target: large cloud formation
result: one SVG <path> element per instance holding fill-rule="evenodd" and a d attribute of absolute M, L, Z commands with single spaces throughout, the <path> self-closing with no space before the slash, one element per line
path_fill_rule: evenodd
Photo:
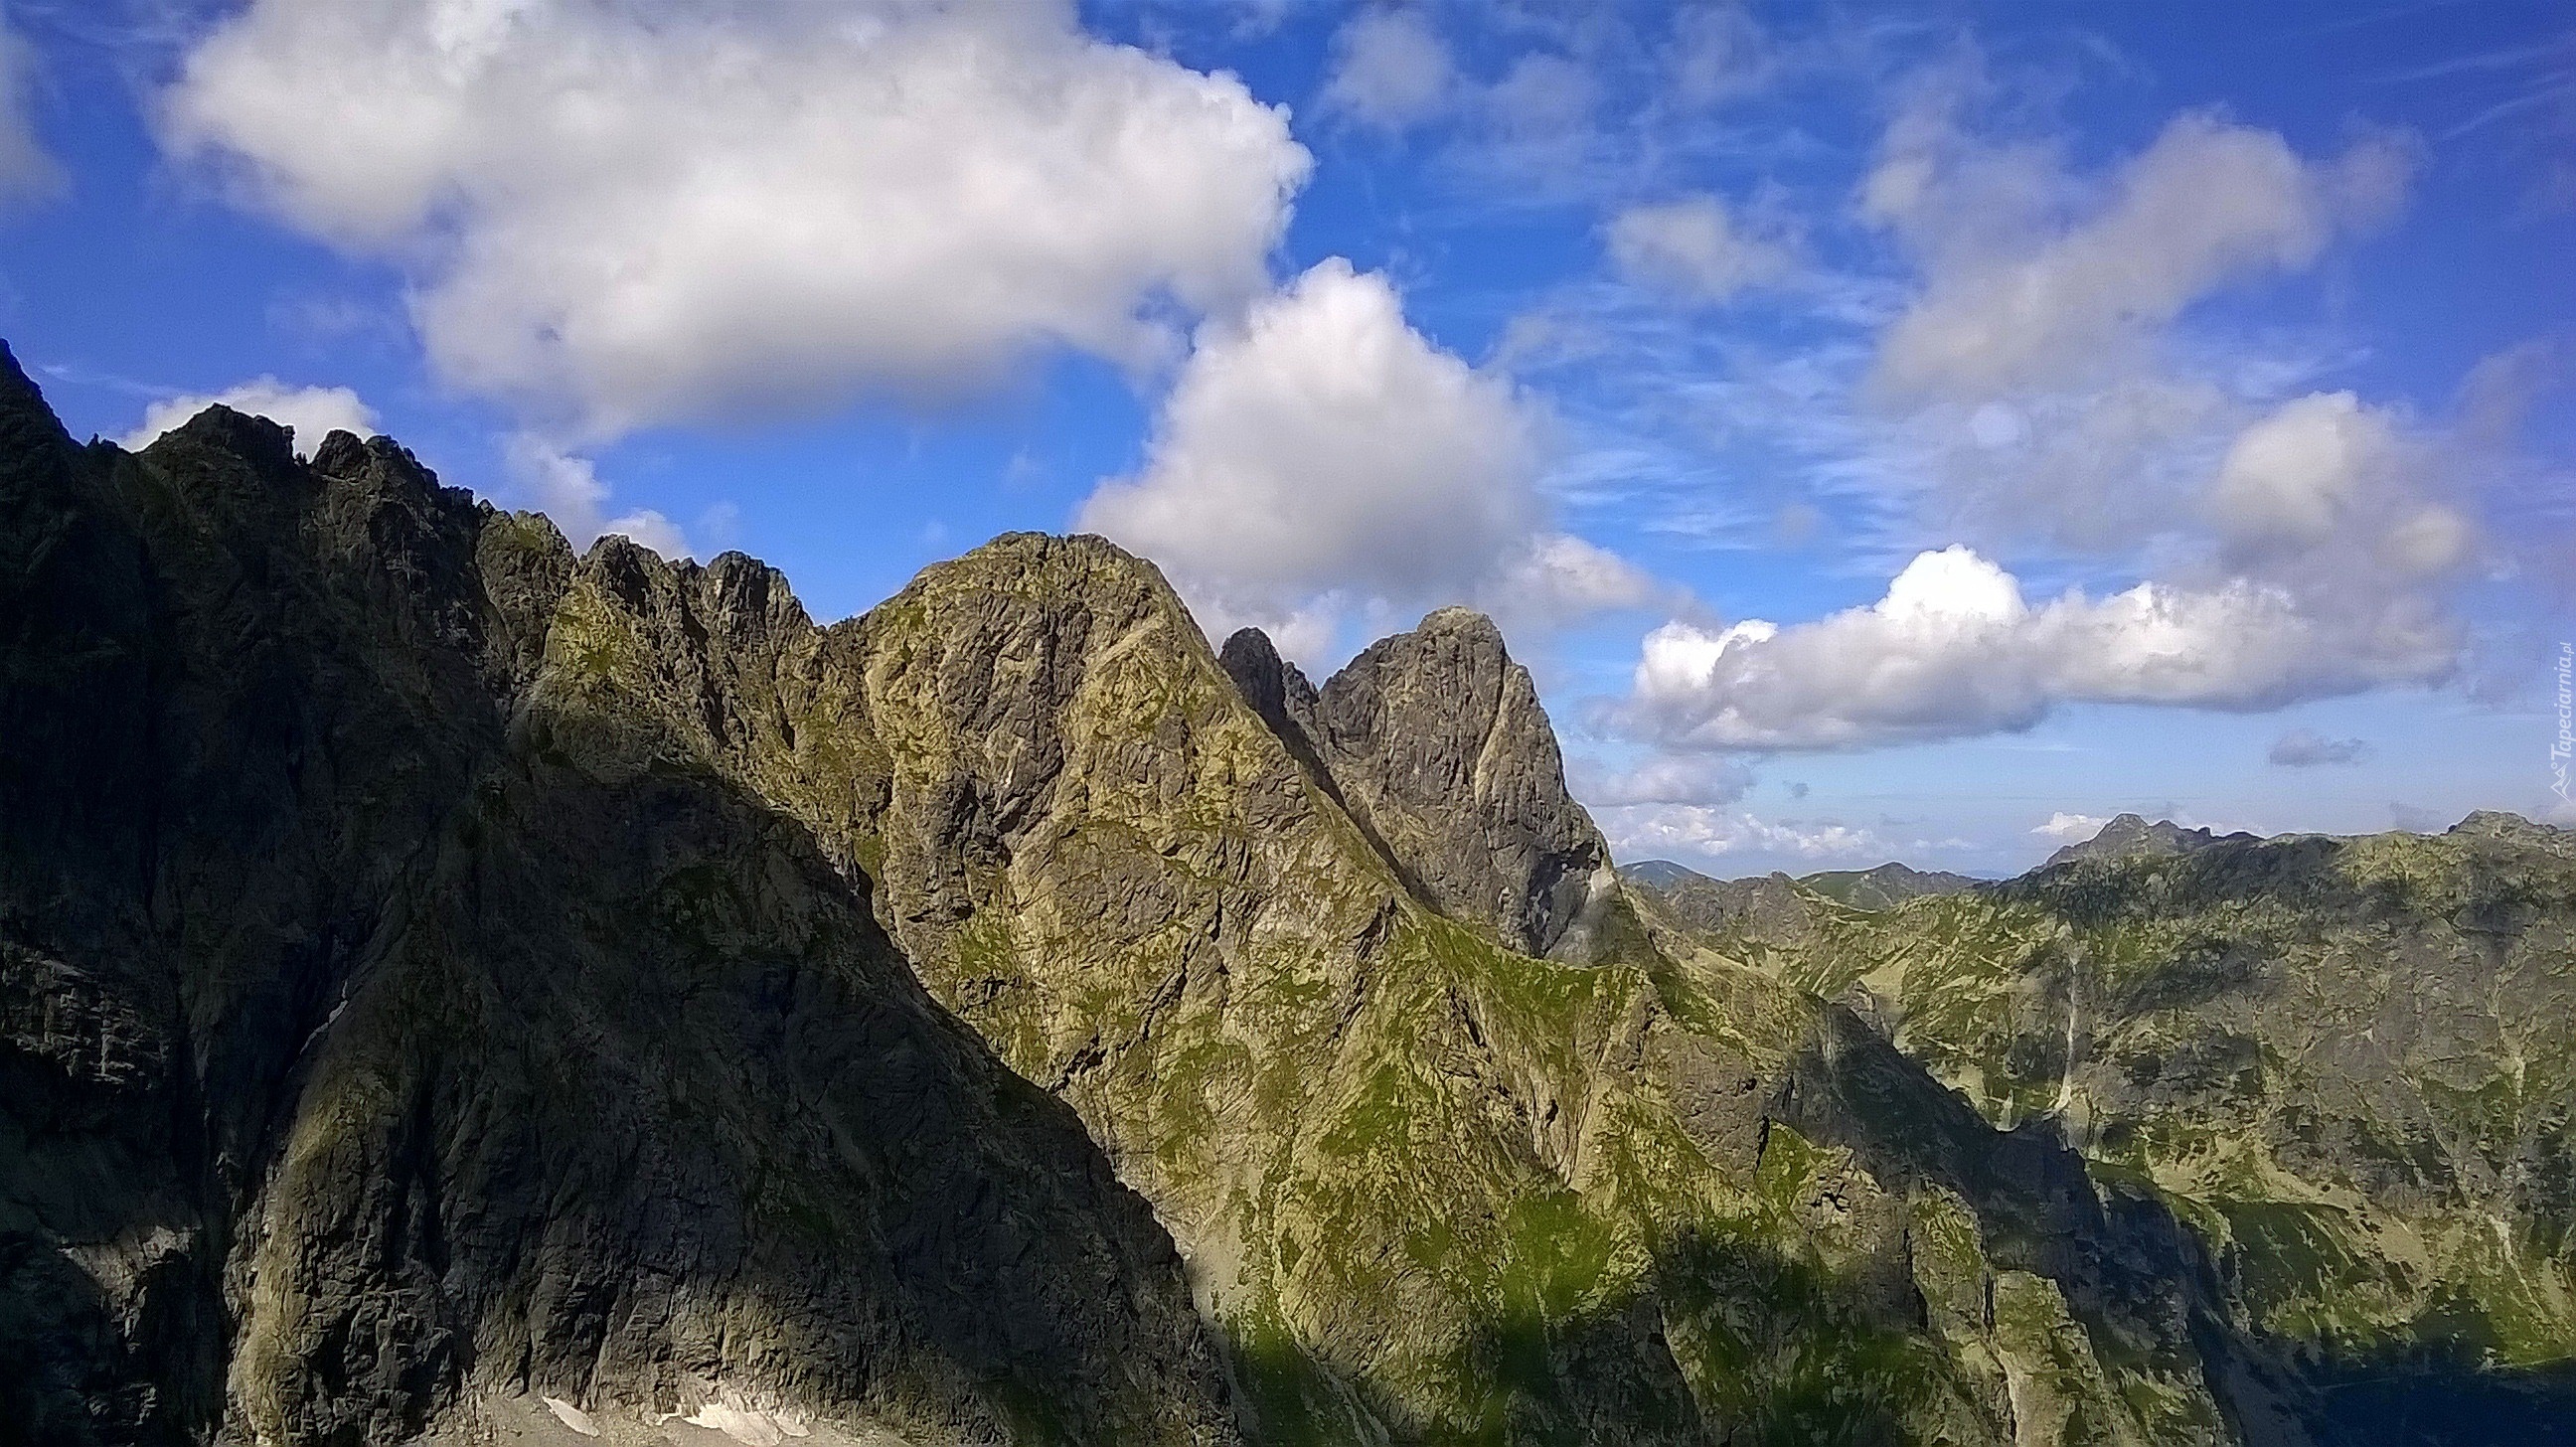
<path fill-rule="evenodd" d="M 1171 314 L 1229 306 L 1267 285 L 1265 262 L 1311 163 L 1280 110 L 1257 102 L 1240 82 L 1087 36 L 1064 3 L 651 6 L 619 0 L 255 0 L 199 40 L 159 110 L 163 140 L 175 154 L 224 162 L 253 202 L 346 250 L 393 258 L 413 279 L 412 311 L 433 365 L 453 382 L 593 436 L 677 419 L 827 406 L 874 389 L 921 395 L 988 382 L 1032 349 L 1063 345 L 1132 365 L 1165 358 L 1178 340 Z"/>
<path fill-rule="evenodd" d="M 1537 484 L 1542 458 L 1541 416 L 1508 379 L 1478 371 L 1411 328 L 1389 280 L 1334 258 L 1321 263 L 1237 320 L 1208 323 L 1164 404 L 1142 471 L 1104 484 L 1083 507 L 1079 522 L 1159 560 L 1216 626 L 1247 620 L 1290 631 L 1281 646 L 1293 654 L 1322 646 L 1332 603 L 1405 607 L 1469 599 L 1525 619 L 1643 602 L 1650 588 L 1624 561 L 1577 538 L 1552 531 Z"/>
<path fill-rule="evenodd" d="M 2333 239 L 2384 220 L 2403 198 L 2417 149 L 2406 137 L 2368 135 L 2331 160 L 2304 159 L 2278 135 L 2202 111 L 2177 115 L 2144 150 L 2094 176 L 2070 171 L 2058 144 L 1984 140 L 1957 123 L 1984 80 L 1974 66 L 1931 75 L 1893 121 L 1856 198 L 1862 214 L 1897 234 L 1922 264 L 1922 287 L 1877 334 L 1872 379 L 1877 400 L 1915 407 L 1897 426 L 1916 446 L 1898 458 L 1939 485 L 1955 525 L 1992 537 L 2036 530 L 2077 551 L 2129 552 L 2134 586 L 2035 598 L 1985 550 L 1964 544 L 1920 552 L 1873 602 L 1799 624 L 1670 622 L 1645 639 L 1621 718 L 1663 748 L 1770 750 L 1861 747 L 2027 728 L 2064 704 L 2103 703 L 2250 710 L 2377 687 L 2437 683 L 2458 671 L 2465 636 L 2445 599 L 2479 542 L 2466 514 L 2441 499 L 2454 487 L 2442 437 L 2344 391 L 2254 401 L 2175 367 L 2169 344 L 2186 307 L 2231 283 L 2311 265 Z"/>
<path fill-rule="evenodd" d="M 1875 602 L 1787 628 L 1753 619 L 1720 630 L 1675 620 L 1645 638 L 1625 713 L 1630 726 L 1673 747 L 1761 750 L 1857 747 L 2028 728 L 2060 704 L 2082 702 L 2154 704 L 2249 710 L 2383 685 L 2438 682 L 2457 667 L 2461 637 L 2442 615 L 2418 597 L 2323 601 L 2278 585 L 2239 577 L 2197 588 L 2149 582 L 2100 598 L 2073 591 L 2033 605 L 2010 573 L 1961 545 L 1917 555 Z"/>

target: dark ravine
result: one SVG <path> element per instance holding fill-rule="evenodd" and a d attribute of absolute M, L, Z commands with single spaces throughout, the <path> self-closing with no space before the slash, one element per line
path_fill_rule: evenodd
<path fill-rule="evenodd" d="M 1012 535 L 930 570 L 865 617 L 818 626 L 774 570 L 732 553 L 699 567 L 609 537 L 577 557 L 548 523 L 440 487 L 392 442 L 333 435 L 299 463 L 282 429 L 216 408 L 138 455 L 69 441 L 13 363 L 0 376 L 0 1353 L 0 1443 L 1330 1444 L 2391 1442 L 2352 1415 L 2234 1278 L 2243 1248 L 2063 1113 L 2006 1111 L 1923 1040 L 1907 994 L 1832 970 L 1920 912 L 2074 907 L 1905 871 L 1717 888 L 1708 920 L 1672 890 L 1621 883 L 1563 773 L 1537 694 L 1489 620 L 1443 609 L 1315 688 L 1255 632 L 1213 650 L 1154 568 L 1097 539 Z M 2126 909 L 2117 859 L 2048 875 L 2065 900 Z"/>

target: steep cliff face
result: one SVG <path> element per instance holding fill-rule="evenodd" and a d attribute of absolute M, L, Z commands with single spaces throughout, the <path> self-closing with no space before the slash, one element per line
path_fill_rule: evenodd
<path fill-rule="evenodd" d="M 2141 826 L 2114 831 L 2113 848 L 2064 857 L 2008 884 L 1866 912 L 1799 890 L 1770 911 L 1708 916 L 1689 907 L 1719 885 L 1664 887 L 1713 948 L 1853 1006 L 2001 1126 L 2056 1131 L 2076 1143 L 2100 1176 L 2144 1185 L 2208 1241 L 2233 1315 L 2313 1371 L 2321 1430 L 2375 1442 L 2412 1415 L 2463 1441 L 2562 1440 L 2576 1432 L 2576 1260 L 2570 1104 L 2576 1093 L 2576 835 L 2487 814 L 2439 837 L 2216 839 Z"/>
<path fill-rule="evenodd" d="M 1223 662 L 1258 712 L 1324 777 L 1333 793 L 1420 896 L 1453 918 L 1490 930 L 1505 947 L 1525 954 L 1582 953 L 1595 947 L 1588 924 L 1612 891 L 1608 849 L 1591 820 L 1566 790 L 1557 742 L 1526 669 L 1510 659 L 1499 630 L 1484 615 L 1446 607 L 1426 617 L 1416 629 L 1371 644 L 1316 692 L 1256 629 L 1230 639 Z"/>
<path fill-rule="evenodd" d="M 137 455 L 69 442 L 12 363 L 0 376 L 0 1167 L 0 1437 L 25 1442 L 388 1442 L 417 1435 L 634 1436 L 668 1413 L 770 1437 L 1196 1442 L 1235 1441 L 1231 1399 L 1168 1240 L 1063 1107 L 1013 1075 L 925 995 L 872 916 L 863 880 L 835 869 L 804 825 L 706 768 L 652 714 L 600 712 L 594 679 L 616 666 L 563 621 L 593 598 L 646 607 L 661 586 L 724 596 L 736 574 L 676 574 L 613 544 L 577 560 L 543 519 L 499 514 L 433 482 L 396 446 L 335 435 L 300 465 L 282 428 L 216 409 Z"/>

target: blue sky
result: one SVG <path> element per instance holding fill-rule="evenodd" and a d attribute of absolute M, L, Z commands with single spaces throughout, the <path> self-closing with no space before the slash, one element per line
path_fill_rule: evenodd
<path fill-rule="evenodd" d="M 2443 828 L 2474 807 L 2554 814 L 2555 664 L 2576 556 L 2576 25 L 2550 4 L 1839 7 L 751 4 L 463 0 L 386 7 L 285 0 L 200 8 L 21 2 L 11 6 L 0 160 L 0 329 L 76 432 L 137 439 L 208 397 L 400 437 L 453 484 L 672 550 L 743 549 L 783 567 L 819 617 L 863 611 L 923 566 L 1007 529 L 1101 529 L 1160 561 L 1211 630 L 1260 623 L 1320 677 L 1368 639 L 1453 600 L 1493 611 L 1539 676 L 1581 792 L 1626 858 L 1663 854 L 1724 874 L 1909 862 L 2005 874 L 2123 809 L 2261 831 Z"/>

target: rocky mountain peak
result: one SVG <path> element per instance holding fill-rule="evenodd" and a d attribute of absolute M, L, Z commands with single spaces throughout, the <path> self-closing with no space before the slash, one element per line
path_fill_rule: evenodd
<path fill-rule="evenodd" d="M 2060 848 L 2049 856 L 2042 868 L 2089 858 L 2101 860 L 2174 856 L 2192 853 L 2219 843 L 2253 840 L 2256 836 L 2241 831 L 2222 836 L 2207 828 L 2187 828 L 2167 819 L 2151 822 L 2138 813 L 2125 812 L 2112 818 L 2093 838 Z"/>
<path fill-rule="evenodd" d="M 1315 693 L 1310 722 L 1298 721 L 1311 754 L 1329 775 L 1334 791 L 1431 902 L 1450 916 L 1484 926 L 1517 951 L 1543 955 L 1568 940 L 1610 858 L 1605 841 L 1565 785 L 1561 752 L 1526 668 L 1511 659 L 1499 629 L 1484 615 L 1451 606 L 1431 613 L 1416 629 L 1372 643 Z M 1244 640 L 1237 661 L 1258 680 L 1268 678 L 1258 657 L 1265 640 Z M 1277 712 L 1288 718 L 1295 684 L 1282 672 Z"/>
<path fill-rule="evenodd" d="M 1256 627 L 1243 628 L 1230 636 L 1221 649 L 1218 661 L 1256 712 L 1293 746 L 1305 744 L 1311 753 L 1310 737 L 1315 727 L 1316 689 L 1298 667 L 1281 656 L 1266 633 Z"/>
<path fill-rule="evenodd" d="M 2565 828 L 2533 820 L 2508 812 L 2492 810 L 2475 810 L 2446 832 L 2457 836 L 2489 839 L 2556 849 L 2565 849 L 2576 843 L 2576 836 Z"/>
<path fill-rule="evenodd" d="M 298 463 L 285 428 L 216 407 L 133 456 L 111 443 L 73 449 L 21 373 L 0 367 L 0 936 L 0 1362 L 0 1440 L 58 1443 L 720 1440 L 671 1419 L 708 1409 L 735 1440 L 1236 1443 L 1236 1408 L 1168 1237 L 1069 1111 L 1017 1076 L 933 1000 L 870 911 L 870 891 L 781 800 L 846 801 L 787 789 L 788 742 L 863 724 L 784 686 L 817 642 L 778 576 L 739 556 L 701 568 L 610 538 L 577 562 L 554 527 L 443 487 L 396 444 L 336 433 Z M 836 751 L 815 763 L 822 784 L 861 772 Z"/>
<path fill-rule="evenodd" d="M 165 432 L 144 449 L 145 454 L 199 452 L 231 457 L 245 464 L 258 477 L 280 483 L 297 480 L 301 472 L 296 461 L 292 429 L 264 417 L 246 414 L 220 403 L 206 407 L 182 425 Z"/>

